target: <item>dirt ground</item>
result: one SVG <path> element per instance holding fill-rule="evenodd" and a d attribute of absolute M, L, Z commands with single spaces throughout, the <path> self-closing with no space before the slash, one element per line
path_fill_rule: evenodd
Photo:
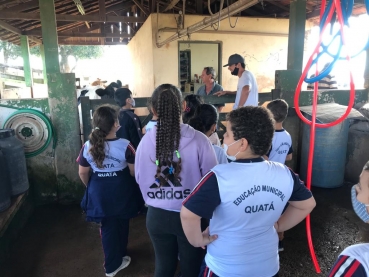
<path fill-rule="evenodd" d="M 66 206 L 56 205 L 38 207 L 14 245 L 10 258 L 0 270 L 0 276 L 9 277 L 17 277 L 21 276 L 32 277 L 82 277 L 86 276 L 93 277 L 105 276 L 103 268 L 103 256 L 98 225 L 85 222 L 79 206 L 75 205 Z M 362 223 L 352 210 L 350 198 L 350 190 L 352 184 L 346 183 L 343 187 L 336 189 L 327 189 L 313 188 L 313 193 L 317 202 L 317 206 L 311 216 L 313 241 L 322 274 L 316 274 L 310 258 L 305 231 L 305 223 L 300 224 L 285 234 L 284 251 L 280 255 L 280 277 L 300 277 L 326 276 L 338 255 L 347 246 L 361 242 L 369 242 L 369 226 Z M 120 277 L 148 277 L 153 275 L 154 267 L 154 253 L 145 226 L 145 216 L 139 216 L 131 221 L 128 252 L 132 259 L 131 265 L 116 276 Z"/>

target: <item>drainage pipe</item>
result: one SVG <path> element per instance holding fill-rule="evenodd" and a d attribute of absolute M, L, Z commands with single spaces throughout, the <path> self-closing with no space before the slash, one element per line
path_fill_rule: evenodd
<path fill-rule="evenodd" d="M 277 33 L 259 32 L 255 32 L 235 31 L 224 31 L 205 30 L 201 30 L 196 33 L 205 33 L 216 34 L 214 33 L 221 34 L 241 35 L 248 35 L 263 36 L 282 37 L 288 37 L 288 33 Z M 171 33 L 179 31 L 177 30 L 179 29 L 166 27 L 158 30 L 159 33 L 166 32 L 171 32 Z"/>
<path fill-rule="evenodd" d="M 161 42 L 156 42 L 157 47 L 160 48 L 166 44 L 176 40 L 182 37 L 187 36 L 193 33 L 206 28 L 217 22 L 220 16 L 220 21 L 228 17 L 238 13 L 258 3 L 260 0 L 239 0 L 228 7 L 223 9 L 219 12 L 214 14 L 210 17 L 206 17 L 201 21 L 190 26 L 182 30 L 180 30 L 175 34 Z"/>

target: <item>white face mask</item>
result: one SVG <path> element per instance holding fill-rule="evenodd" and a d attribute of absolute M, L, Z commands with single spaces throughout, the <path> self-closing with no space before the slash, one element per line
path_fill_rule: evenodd
<path fill-rule="evenodd" d="M 351 197 L 353 208 L 358 217 L 364 222 L 367 223 L 369 222 L 369 215 L 367 211 L 366 207 L 368 207 L 369 205 L 367 204 L 362 203 L 357 200 L 357 193 L 354 185 L 351 190 Z"/>
<path fill-rule="evenodd" d="M 227 153 L 229 146 L 233 145 L 234 144 L 240 140 L 236 140 L 238 141 L 235 141 L 232 143 L 228 145 L 224 143 L 223 144 L 223 148 L 226 155 L 229 160 L 234 161 L 236 160 L 236 156 L 238 155 L 240 151 L 239 151 L 233 156 L 228 155 Z"/>
<path fill-rule="evenodd" d="M 135 101 L 132 97 L 131 99 L 131 103 L 132 107 L 135 107 Z"/>

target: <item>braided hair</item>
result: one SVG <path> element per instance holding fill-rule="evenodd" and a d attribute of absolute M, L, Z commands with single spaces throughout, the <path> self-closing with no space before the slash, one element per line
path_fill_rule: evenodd
<path fill-rule="evenodd" d="M 181 105 L 181 100 L 182 96 L 180 90 L 172 84 L 163 84 L 154 90 L 151 99 L 151 104 L 153 109 L 157 114 L 158 118 L 157 122 L 156 145 L 156 161 L 157 169 L 155 179 L 160 181 L 161 186 L 166 181 L 160 178 L 161 173 L 161 166 L 168 166 L 170 169 L 169 174 L 174 174 L 175 178 L 180 179 L 179 174 L 181 170 L 181 158 L 178 151 L 179 147 L 181 134 L 180 133 Z M 177 163 L 173 162 L 174 153 L 177 155 L 178 161 Z M 165 178 L 168 179 L 168 174 Z"/>
<path fill-rule="evenodd" d="M 89 139 L 91 147 L 90 147 L 89 151 L 97 167 L 101 169 L 103 168 L 103 162 L 105 158 L 105 139 L 112 129 L 117 121 L 117 110 L 114 106 L 108 105 L 102 105 L 95 110 L 92 121 L 93 129 L 90 135 L 89 134 Z"/>

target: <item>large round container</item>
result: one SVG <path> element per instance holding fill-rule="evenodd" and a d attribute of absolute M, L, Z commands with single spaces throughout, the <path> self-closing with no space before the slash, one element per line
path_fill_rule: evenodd
<path fill-rule="evenodd" d="M 11 192 L 11 188 L 9 180 L 8 175 L 7 169 L 5 167 L 6 163 L 5 162 L 5 158 L 0 148 L 0 198 L 0 212 L 4 211 L 9 208 L 9 207 L 11 203 L 11 196 L 10 198 Z"/>
<path fill-rule="evenodd" d="M 349 123 L 347 119 L 341 123 L 332 127 L 323 129 L 321 128 L 316 128 L 314 157 L 313 161 L 312 186 L 327 188 L 334 188 L 342 186 L 344 182 L 345 165 L 348 137 Z M 307 171 L 307 165 L 310 141 L 310 126 L 303 124 L 302 133 L 301 155 L 300 176 L 302 180 L 306 181 Z M 321 124 L 321 121 L 316 122 Z"/>
<path fill-rule="evenodd" d="M 358 121 L 350 126 L 348 140 L 346 159 L 345 180 L 353 183 L 357 183 L 362 170 L 364 166 L 369 159 L 369 121 Z"/>
<path fill-rule="evenodd" d="M 29 189 L 28 177 L 27 172 L 26 162 L 23 144 L 15 137 L 15 133 L 13 129 L 0 129 L 0 147 L 4 155 L 6 164 L 5 168 L 6 168 L 8 173 L 11 187 L 11 196 L 16 196 L 25 192 Z"/>

